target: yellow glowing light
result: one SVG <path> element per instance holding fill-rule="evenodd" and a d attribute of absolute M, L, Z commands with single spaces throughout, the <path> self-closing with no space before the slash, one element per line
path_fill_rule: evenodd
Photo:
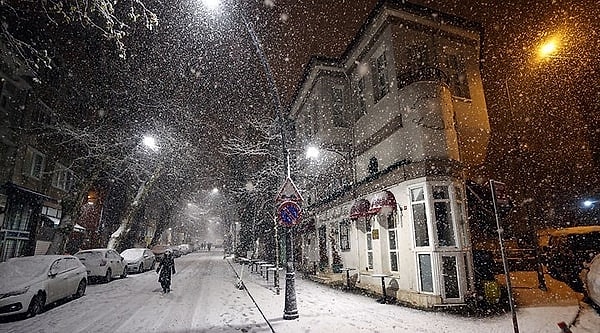
<path fill-rule="evenodd" d="M 558 41 L 554 38 L 550 40 L 549 40 L 540 47 L 538 53 L 541 58 L 545 58 L 553 56 L 557 51 L 559 46 Z"/>

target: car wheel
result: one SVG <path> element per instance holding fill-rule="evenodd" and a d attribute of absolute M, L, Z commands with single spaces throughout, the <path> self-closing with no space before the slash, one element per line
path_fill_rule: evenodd
<path fill-rule="evenodd" d="M 45 296 L 40 292 L 33 297 L 31 301 L 27 312 L 28 316 L 33 317 L 43 312 L 45 300 Z"/>
<path fill-rule="evenodd" d="M 143 273 L 144 271 L 144 267 L 143 263 L 144 262 L 140 263 L 138 273 Z"/>
<path fill-rule="evenodd" d="M 121 273 L 120 278 L 126 278 L 128 273 L 128 271 L 126 265 L 123 269 L 122 274 Z"/>
<path fill-rule="evenodd" d="M 111 281 L 112 277 L 112 273 L 110 268 L 108 268 L 106 272 L 106 274 L 104 278 L 105 282 L 107 283 Z"/>
<path fill-rule="evenodd" d="M 87 285 L 86 280 L 81 280 L 75 293 L 74 298 L 78 298 L 82 297 L 85 293 Z"/>

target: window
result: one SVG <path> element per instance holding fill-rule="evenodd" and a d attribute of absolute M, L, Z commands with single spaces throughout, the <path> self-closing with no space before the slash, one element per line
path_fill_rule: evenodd
<path fill-rule="evenodd" d="M 433 292 L 433 278 L 432 271 L 431 254 L 418 254 L 419 273 L 420 281 L 420 291 L 425 292 Z"/>
<path fill-rule="evenodd" d="M 323 269 L 329 265 L 329 260 L 327 248 L 327 234 L 325 225 L 318 228 L 319 253 L 319 265 L 320 269 Z"/>
<path fill-rule="evenodd" d="M 393 214 L 388 215 L 387 219 L 388 235 L 389 251 L 390 257 L 390 271 L 398 271 L 398 254 L 397 231 L 397 216 L 396 212 L 391 213 Z"/>
<path fill-rule="evenodd" d="M 376 157 L 371 157 L 370 161 L 369 159 L 369 164 L 368 169 L 369 175 L 374 175 L 378 173 L 378 161 Z"/>
<path fill-rule="evenodd" d="M 9 84 L 5 79 L 1 78 L 0 79 L 0 107 L 4 109 L 6 109 L 8 97 L 7 96 L 6 91 Z"/>
<path fill-rule="evenodd" d="M 344 120 L 344 114 L 343 116 L 344 106 L 343 93 L 343 89 L 339 87 L 333 87 L 331 92 L 332 94 L 332 109 L 333 127 L 346 127 Z"/>
<path fill-rule="evenodd" d="M 415 237 L 415 247 L 424 247 L 430 245 L 429 238 L 427 222 L 427 217 L 426 213 L 425 202 L 424 187 L 419 187 L 410 190 L 412 212 L 413 216 L 414 229 Z"/>
<path fill-rule="evenodd" d="M 339 239 L 340 245 L 340 249 L 343 251 L 349 251 L 350 249 L 349 234 L 350 229 L 349 225 L 349 221 L 345 218 L 340 224 L 340 230 L 339 234 L 340 240 Z"/>
<path fill-rule="evenodd" d="M 28 147 L 23 168 L 23 173 L 27 176 L 37 179 L 41 179 L 45 165 L 45 156 L 40 152 L 35 149 Z"/>
<path fill-rule="evenodd" d="M 366 107 L 365 84 L 365 80 L 364 76 L 361 76 L 357 83 L 358 87 L 358 111 L 355 117 L 355 121 L 359 119 L 367 113 Z"/>
<path fill-rule="evenodd" d="M 455 96 L 470 99 L 470 94 L 467 75 L 465 63 L 465 59 L 461 56 L 453 54 L 449 54 L 447 58 L 447 62 L 448 74 L 450 82 L 452 94 Z"/>
<path fill-rule="evenodd" d="M 6 229 L 10 230 L 29 231 L 31 219 L 34 209 L 32 205 L 26 201 L 20 201 L 14 203 L 11 207 L 7 213 L 6 220 Z"/>
<path fill-rule="evenodd" d="M 366 218 L 366 245 L 367 253 L 368 269 L 373 269 L 373 254 L 372 233 L 372 227 L 371 223 L 370 218 Z"/>
<path fill-rule="evenodd" d="M 460 298 L 460 288 L 458 278 L 458 271 L 457 258 L 454 256 L 442 256 L 442 270 L 444 289 L 445 298 Z"/>
<path fill-rule="evenodd" d="M 36 109 L 32 111 L 32 121 L 38 124 L 46 124 L 46 125 L 50 124 L 51 120 L 50 113 L 46 110 L 40 109 Z"/>
<path fill-rule="evenodd" d="M 66 191 L 70 190 L 73 184 L 74 180 L 73 172 L 61 164 L 57 164 L 54 172 L 54 176 L 52 182 L 52 186 L 59 189 Z"/>
<path fill-rule="evenodd" d="M 462 237 L 461 238 L 462 244 L 468 244 L 467 236 L 467 232 L 466 228 L 465 219 L 466 214 L 465 213 L 463 198 L 463 192 L 461 187 L 455 186 L 455 198 L 457 210 L 455 214 L 456 216 L 456 223 L 459 233 Z"/>
<path fill-rule="evenodd" d="M 456 242 L 451 211 L 451 205 L 448 192 L 448 186 L 433 186 L 433 203 L 435 219 L 435 223 L 437 231 L 437 236 L 438 246 L 455 246 Z"/>
<path fill-rule="evenodd" d="M 389 81 L 387 71 L 387 62 L 384 51 L 381 55 L 379 55 L 375 61 L 373 74 L 374 74 L 373 82 L 375 87 L 374 92 L 375 102 L 377 102 L 386 95 L 389 91 Z"/>

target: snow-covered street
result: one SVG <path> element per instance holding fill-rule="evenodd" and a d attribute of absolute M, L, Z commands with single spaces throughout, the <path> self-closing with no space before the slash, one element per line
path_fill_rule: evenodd
<path fill-rule="evenodd" d="M 242 266 L 228 259 L 224 260 L 220 252 L 191 253 L 176 260 L 177 273 L 173 278 L 173 290 L 171 294 L 161 295 L 156 273 L 151 271 L 140 274 L 132 274 L 126 278 L 108 283 L 90 285 L 84 297 L 51 308 L 34 318 L 0 322 L 0 331 L 5 332 L 272 332 L 321 332 L 334 330 L 343 332 L 514 332 L 510 314 L 482 318 L 478 317 L 468 318 L 448 313 L 423 311 L 392 305 L 379 304 L 374 299 L 334 289 L 296 276 L 296 292 L 298 304 L 299 318 L 294 320 L 283 320 L 285 280 L 281 273 L 281 291 L 279 295 L 274 294 L 272 279 L 266 280 L 258 274 L 244 271 L 244 281 L 251 296 L 244 290 L 238 290 L 235 285 Z M 561 332 L 556 323 L 573 321 L 578 311 L 577 306 L 523 307 L 517 312 L 520 332 Z M 584 306 L 577 322 L 571 328 L 573 333 L 598 332 L 600 318 L 593 309 Z"/>

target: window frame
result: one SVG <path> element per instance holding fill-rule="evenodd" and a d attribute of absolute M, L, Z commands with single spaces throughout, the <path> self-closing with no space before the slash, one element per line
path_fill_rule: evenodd
<path fill-rule="evenodd" d="M 56 163 L 54 174 L 52 180 L 52 187 L 65 191 L 70 191 L 74 183 L 74 175 L 73 171 L 68 168 L 60 163 Z"/>
<path fill-rule="evenodd" d="M 368 216 L 365 220 L 365 238 L 366 244 L 365 249 L 367 261 L 367 270 L 372 269 L 370 270 L 374 269 L 374 259 L 373 242 L 372 233 L 373 229 L 372 225 L 373 221 L 371 220 L 373 216 Z"/>
<path fill-rule="evenodd" d="M 332 122 L 334 127 L 338 127 L 343 128 L 348 127 L 345 121 L 344 112 L 344 88 L 341 86 L 335 85 L 331 87 L 331 94 Z"/>
<path fill-rule="evenodd" d="M 387 227 L 388 246 L 390 271 L 395 272 L 400 272 L 399 262 L 400 254 L 398 240 L 398 215 L 395 210 L 386 217 Z M 394 270 L 394 265 L 397 267 Z"/>
<path fill-rule="evenodd" d="M 351 250 L 350 237 L 350 223 L 348 219 L 343 219 L 339 224 L 339 238 L 340 250 L 346 252 Z"/>
<path fill-rule="evenodd" d="M 389 93 L 390 89 L 390 80 L 388 70 L 388 63 L 386 55 L 386 49 L 382 47 L 382 51 L 376 54 L 376 55 L 372 60 L 373 73 L 374 99 L 375 103 L 379 102 L 384 97 Z"/>
<path fill-rule="evenodd" d="M 451 92 L 454 97 L 462 98 L 467 100 L 471 99 L 468 71 L 466 69 L 466 61 L 465 57 L 460 54 L 455 53 L 451 53 L 446 55 L 446 64 L 449 78 L 450 82 Z"/>
<path fill-rule="evenodd" d="M 29 147 L 30 152 L 31 152 L 29 164 L 29 170 L 27 170 L 27 175 L 32 178 L 39 180 L 41 180 L 44 172 L 46 161 L 46 155 L 42 153 L 36 149 Z M 37 170 L 38 168 L 39 166 L 39 170 Z"/>
<path fill-rule="evenodd" d="M 365 76 L 361 75 L 356 82 L 358 95 L 358 111 L 356 114 L 355 120 L 359 119 L 363 116 L 367 114 L 366 91 L 366 81 Z"/>

